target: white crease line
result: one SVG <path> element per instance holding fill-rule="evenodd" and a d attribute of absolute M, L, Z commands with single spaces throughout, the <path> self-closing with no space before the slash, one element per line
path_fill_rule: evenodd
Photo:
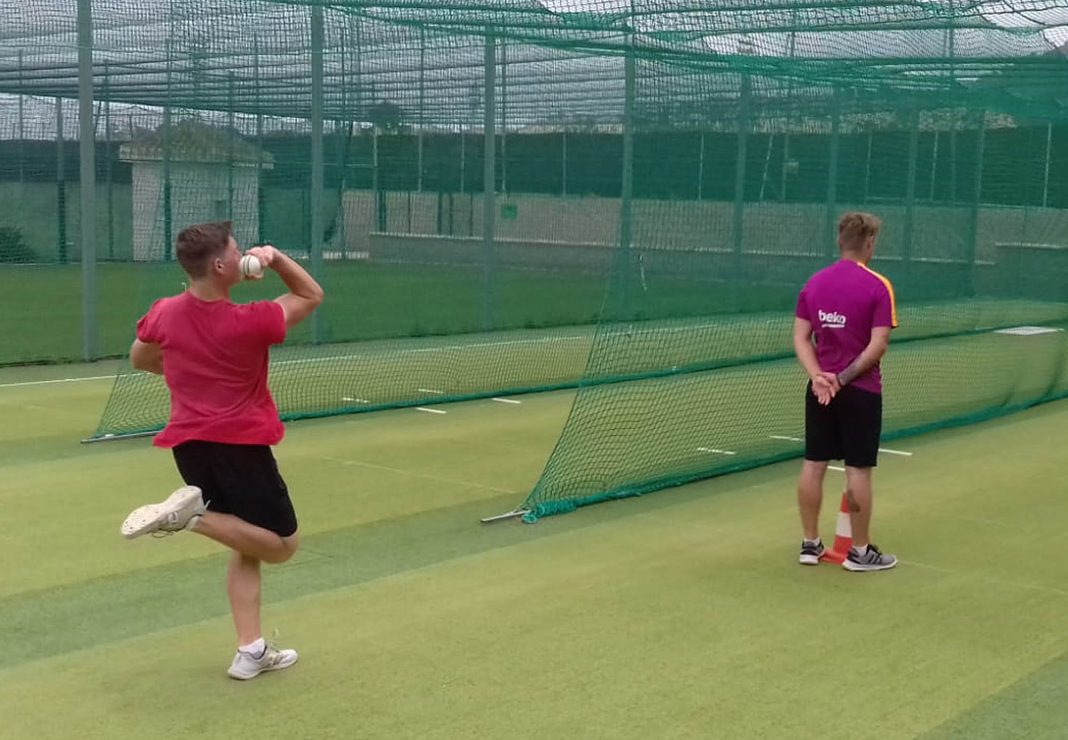
<path fill-rule="evenodd" d="M 500 493 L 514 493 L 514 491 L 476 483 L 468 481 L 447 478 L 367 462 L 337 458 L 329 456 L 317 456 L 321 459 L 349 466 L 356 466 L 387 471 L 449 484 L 468 486 Z"/>
<path fill-rule="evenodd" d="M 0 384 L 0 388 L 10 388 L 63 383 L 80 382 L 115 379 L 117 375 L 111 375 L 107 376 L 99 376 L 76 378 L 71 378 L 48 380 L 20 382 L 14 383 Z"/>
<path fill-rule="evenodd" d="M 696 448 L 699 452 L 703 452 L 717 454 L 730 455 L 732 456 L 738 454 L 734 451 L 732 451 L 719 449 L 703 447 Z"/>
<path fill-rule="evenodd" d="M 770 435 L 769 438 L 772 439 L 789 441 L 796 442 L 802 442 L 803 440 L 799 438 L 788 436 L 774 435 Z"/>
<path fill-rule="evenodd" d="M 890 449 L 880 447 L 879 452 L 895 455 L 906 456 L 913 456 L 913 452 L 908 452 Z"/>
<path fill-rule="evenodd" d="M 577 336 L 547 337 L 517 340 L 436 346 L 430 347 L 401 349 L 388 352 L 384 351 L 367 353 L 363 352 L 355 354 L 325 356 L 274 361 L 271 365 L 291 365 L 342 360 L 362 360 L 379 359 L 383 356 L 387 356 L 421 353 L 522 345 L 539 344 L 581 340 L 592 341 L 593 335 L 585 336 Z"/>
<path fill-rule="evenodd" d="M 843 467 L 828 465 L 828 469 L 838 471 L 845 472 L 845 468 Z"/>
<path fill-rule="evenodd" d="M 445 392 L 441 390 L 424 388 L 417 388 L 416 391 L 426 393 L 437 395 L 444 395 Z"/>
<path fill-rule="evenodd" d="M 425 407 L 416 407 L 416 410 L 423 412 L 435 414 L 446 414 L 447 412 L 443 410 L 427 408 Z"/>
<path fill-rule="evenodd" d="M 500 403 L 511 404 L 521 404 L 522 402 L 518 400 L 503 398 L 495 397 L 490 400 Z"/>
<path fill-rule="evenodd" d="M 579 341 L 593 342 L 599 339 L 622 337 L 655 337 L 660 334 L 669 334 L 697 330 L 722 328 L 724 324 L 718 322 L 656 328 L 652 327 L 640 327 L 630 331 L 613 331 L 598 335 L 595 331 L 587 335 L 548 336 L 524 339 L 445 345 L 377 352 L 342 355 L 336 355 L 273 361 L 271 366 L 290 365 L 341 360 L 361 360 L 378 359 L 384 355 L 394 356 L 408 354 L 509 346 Z M 774 323 L 779 320 L 769 320 L 763 323 Z"/>
<path fill-rule="evenodd" d="M 369 400 L 361 398 L 348 397 L 342 397 L 342 401 L 347 402 L 351 402 L 363 404 L 369 404 L 370 402 Z"/>
<path fill-rule="evenodd" d="M 997 578 L 981 578 L 981 580 L 989 581 L 1003 586 L 1014 587 L 1026 590 L 1048 593 L 1064 596 L 1068 596 L 1068 591 L 1040 584 L 1026 583 Z M 900 564 L 927 569 L 951 575 L 961 575 L 962 571 L 955 569 L 899 558 Z"/>

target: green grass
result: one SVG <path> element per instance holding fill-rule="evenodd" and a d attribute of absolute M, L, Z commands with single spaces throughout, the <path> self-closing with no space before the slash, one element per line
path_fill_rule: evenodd
<path fill-rule="evenodd" d="M 877 474 L 876 540 L 904 562 L 891 573 L 857 576 L 832 567 L 796 566 L 797 525 L 793 491 L 797 462 L 788 462 L 523 525 L 480 526 L 477 517 L 512 509 L 536 480 L 570 407 L 570 392 L 527 396 L 519 406 L 479 401 L 444 406 L 446 416 L 405 410 L 293 424 L 277 453 L 301 516 L 302 550 L 292 562 L 267 570 L 264 623 L 301 651 L 301 662 L 290 671 L 241 685 L 225 678 L 233 640 L 223 589 L 224 553 L 195 535 L 123 542 L 116 529 L 129 508 L 167 493 L 178 481 L 167 454 L 140 440 L 78 446 L 108 392 L 108 381 L 11 386 L 100 370 L 96 367 L 1 370 L 0 523 L 6 542 L 0 588 L 0 738 L 137 737 L 164 730 L 170 737 L 597 737 L 790 738 L 834 731 L 861 738 L 1059 738 L 1068 724 L 1068 638 L 1061 627 L 1068 594 L 1063 526 L 1068 506 L 1056 483 L 1065 473 L 1061 438 L 1068 403 L 1055 403 L 999 420 L 895 442 L 913 457 L 885 456 Z M 839 478 L 829 480 L 824 535 L 832 533 Z"/>

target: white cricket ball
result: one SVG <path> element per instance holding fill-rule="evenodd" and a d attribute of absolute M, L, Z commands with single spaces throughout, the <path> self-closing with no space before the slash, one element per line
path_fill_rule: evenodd
<path fill-rule="evenodd" d="M 262 276 L 263 266 L 259 258 L 254 255 L 246 254 L 240 259 L 240 270 L 242 275 L 247 278 L 257 278 Z"/>

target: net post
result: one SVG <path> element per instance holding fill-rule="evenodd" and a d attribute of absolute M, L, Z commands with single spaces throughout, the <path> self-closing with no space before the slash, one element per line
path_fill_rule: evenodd
<path fill-rule="evenodd" d="M 78 64 L 80 152 L 80 221 L 82 300 L 82 358 L 88 362 L 97 357 L 97 327 L 96 304 L 97 289 L 96 272 L 95 134 L 93 116 L 93 50 L 92 5 L 91 0 L 78 0 L 77 18 L 78 32 Z"/>
<path fill-rule="evenodd" d="M 484 329 L 489 330 L 494 326 L 494 303 L 496 272 L 495 257 L 496 200 L 496 97 L 496 37 L 493 27 L 487 25 L 484 49 L 484 97 L 483 124 L 484 128 L 483 213 L 482 235 L 483 241 L 483 292 L 482 321 Z"/>
<path fill-rule="evenodd" d="M 902 254 L 904 273 L 907 279 L 911 278 L 914 234 L 916 190 L 916 181 L 918 170 L 918 150 L 920 126 L 920 110 L 918 105 L 911 108 L 909 116 L 910 128 L 907 177 L 905 205 L 906 209 L 905 215 L 904 232 L 902 243 Z"/>
<path fill-rule="evenodd" d="M 66 189 L 66 183 L 64 147 L 64 126 L 63 103 L 62 98 L 56 97 L 55 102 L 57 176 L 57 258 L 60 264 L 65 264 L 67 260 Z"/>
<path fill-rule="evenodd" d="M 985 142 L 986 114 L 985 110 L 979 110 L 978 117 L 974 181 L 969 222 L 967 250 L 968 280 L 967 290 L 969 296 L 974 296 L 976 289 L 975 273 L 976 269 L 977 248 L 979 235 L 979 214 L 980 210 Z"/>
<path fill-rule="evenodd" d="M 751 79 L 747 73 L 743 73 L 740 84 L 737 118 L 737 144 L 733 215 L 732 220 L 732 265 L 731 286 L 732 303 L 735 307 L 739 306 L 743 267 L 745 195 L 748 134 L 751 99 Z"/>
<path fill-rule="evenodd" d="M 837 254 L 836 242 L 837 202 L 837 183 L 840 146 L 841 92 L 840 86 L 834 85 L 832 97 L 831 126 L 831 138 L 829 144 L 828 180 L 825 222 L 825 248 L 831 257 Z"/>
<path fill-rule="evenodd" d="M 502 514 L 481 518 L 480 522 L 484 524 L 496 523 L 496 522 L 523 517 L 531 511 L 528 509 L 516 509 Z"/>
<path fill-rule="evenodd" d="M 618 274 L 617 319 L 628 320 L 630 309 L 629 280 L 631 272 L 631 254 L 633 235 L 633 163 L 634 141 L 634 107 L 636 84 L 634 46 L 633 33 L 628 35 L 626 53 L 624 59 L 624 102 L 622 128 L 622 149 L 621 194 L 619 217 L 619 251 L 617 265 Z"/>
<path fill-rule="evenodd" d="M 316 4 L 311 7 L 310 29 L 311 33 L 311 172 L 310 195 L 310 238 L 309 251 L 311 274 L 318 282 L 323 280 L 322 250 L 323 242 L 322 208 L 323 196 L 323 64 L 324 28 L 323 6 Z M 312 342 L 317 345 L 323 341 L 323 331 L 322 308 L 312 313 Z"/>

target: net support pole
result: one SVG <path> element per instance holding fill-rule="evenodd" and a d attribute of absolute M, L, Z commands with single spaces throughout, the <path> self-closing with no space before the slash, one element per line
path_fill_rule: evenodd
<path fill-rule="evenodd" d="M 916 192 L 916 181 L 918 170 L 918 153 L 920 112 L 917 107 L 911 111 L 905 206 L 905 218 L 902 249 L 902 256 L 906 278 L 910 277 L 912 272 Z"/>
<path fill-rule="evenodd" d="M 114 205 L 112 135 L 112 131 L 110 91 L 110 68 L 105 64 L 103 87 L 105 130 L 105 172 L 107 212 L 108 260 L 115 260 L 115 210 Z"/>
<path fill-rule="evenodd" d="M 311 7 L 311 153 L 310 214 L 310 239 L 309 250 L 311 274 L 321 284 L 323 275 L 322 253 L 323 243 L 322 205 L 323 201 L 323 127 L 324 19 L 322 6 L 317 4 Z M 322 309 L 312 313 L 312 342 L 317 344 L 323 341 Z"/>
<path fill-rule="evenodd" d="M 699 140 L 698 175 L 697 178 L 697 197 L 699 201 L 703 200 L 703 187 L 705 164 L 706 144 L 705 133 L 701 132 Z"/>
<path fill-rule="evenodd" d="M 509 191 L 508 182 L 507 137 L 507 49 L 506 40 L 502 38 L 500 42 L 500 118 L 501 122 L 500 147 L 501 192 L 505 194 L 506 199 Z"/>
<path fill-rule="evenodd" d="M 163 122 L 159 137 L 160 151 L 160 175 L 162 179 L 163 197 L 163 262 L 171 262 L 171 238 L 174 224 L 171 218 L 171 82 L 174 50 L 170 39 L 174 37 L 174 15 L 172 6 L 171 21 L 171 28 L 167 43 L 167 98 L 163 104 Z"/>
<path fill-rule="evenodd" d="M 417 192 L 423 192 L 424 186 L 424 143 L 425 113 L 425 90 L 426 48 L 425 27 L 420 26 L 420 50 L 418 119 L 417 144 Z"/>
<path fill-rule="evenodd" d="M 171 8 L 168 40 L 166 44 L 167 59 L 166 64 L 166 96 L 163 111 L 161 142 L 161 164 L 163 215 L 163 260 L 168 263 L 171 259 L 173 223 L 172 218 L 171 145 L 171 103 L 173 68 L 173 47 L 172 40 L 175 36 L 173 8 L 173 2 Z"/>
<path fill-rule="evenodd" d="M 231 71 L 228 76 L 228 126 L 229 130 L 227 140 L 227 217 L 229 221 L 234 221 L 235 172 L 235 142 L 236 138 L 235 115 L 235 75 Z"/>
<path fill-rule="evenodd" d="M 831 258 L 837 254 L 836 236 L 837 208 L 837 186 L 840 145 L 841 93 L 840 89 L 836 86 L 833 92 L 831 118 L 831 135 L 829 145 L 829 155 L 825 225 L 825 248 Z"/>
<path fill-rule="evenodd" d="M 563 196 L 567 196 L 567 180 L 568 176 L 567 167 L 567 159 L 568 153 L 567 140 L 568 140 L 566 127 L 562 132 L 561 137 L 562 154 L 561 159 L 561 175 L 562 181 L 561 190 Z"/>
<path fill-rule="evenodd" d="M 257 243 L 265 243 L 265 200 L 263 172 L 264 168 L 263 129 L 263 115 L 259 107 L 261 83 L 259 48 L 258 39 L 254 39 L 254 58 L 253 77 L 254 91 L 257 109 L 255 121 L 256 133 L 256 217 L 257 221 L 256 230 Z"/>
<path fill-rule="evenodd" d="M 64 147 L 64 128 L 63 101 L 58 96 L 55 100 L 56 122 L 57 191 L 57 244 L 58 260 L 62 265 L 68 261 L 67 248 L 66 199 L 66 181 Z"/>
<path fill-rule="evenodd" d="M 480 522 L 484 524 L 489 524 L 512 519 L 520 518 L 531 512 L 529 509 L 518 508 L 502 514 L 484 517 L 480 519 Z"/>
<path fill-rule="evenodd" d="M 487 29 L 484 48 L 484 163 L 483 178 L 484 182 L 483 205 L 483 314 L 482 318 L 483 328 L 488 330 L 494 326 L 494 303 L 496 272 L 495 238 L 496 218 L 496 125 L 496 40 L 492 26 Z"/>
<path fill-rule="evenodd" d="M 932 205 L 936 198 L 936 187 L 938 171 L 938 166 L 940 142 L 940 132 L 936 129 L 933 133 L 933 144 L 929 190 L 927 199 Z"/>
<path fill-rule="evenodd" d="M 748 135 L 751 98 L 751 81 L 748 75 L 742 75 L 739 95 L 737 147 L 735 187 L 735 197 L 732 224 L 732 300 L 735 305 L 739 303 L 743 268 L 745 193 Z"/>
<path fill-rule="evenodd" d="M 171 166 L 172 162 L 171 143 L 171 108 L 169 100 L 164 108 L 161 139 L 162 149 L 161 155 L 163 215 L 163 249 L 164 261 L 170 261 L 173 241 L 172 186 Z M 171 85 L 168 81 L 168 90 Z"/>
<path fill-rule="evenodd" d="M 87 361 L 95 359 L 97 355 L 97 328 L 96 237 L 95 158 L 95 135 L 93 119 L 93 61 L 92 0 L 78 0 L 77 20 L 78 30 L 80 162 L 80 230 L 82 286 L 82 358 Z"/>
<path fill-rule="evenodd" d="M 1043 208 L 1048 208 L 1048 201 L 1051 165 L 1052 137 L 1052 121 L 1047 126 L 1047 130 L 1046 147 L 1044 169 L 1044 183 L 1042 203 Z"/>
<path fill-rule="evenodd" d="M 18 99 L 18 130 L 19 146 L 17 149 L 19 180 L 20 188 L 19 187 L 20 198 L 24 198 L 25 171 L 25 130 L 24 107 L 23 80 L 23 53 L 21 49 L 18 53 L 18 88 L 19 92 Z M 20 203 L 20 213 L 24 212 L 21 206 L 24 204 Z"/>
<path fill-rule="evenodd" d="M 871 162 L 873 147 L 873 132 L 869 131 L 867 137 L 867 142 L 865 164 L 864 183 L 863 188 L 862 203 L 867 204 L 869 197 L 871 173 Z"/>
<path fill-rule="evenodd" d="M 618 319 L 625 320 L 630 313 L 630 294 L 629 285 L 631 272 L 633 228 L 633 118 L 636 84 L 635 61 L 633 43 L 633 34 L 628 39 L 626 54 L 624 58 L 624 99 L 622 129 L 622 152 L 621 197 L 619 221 L 618 290 Z"/>
<path fill-rule="evenodd" d="M 983 163 L 985 152 L 985 136 L 986 116 L 985 111 L 979 111 L 978 116 L 975 167 L 966 257 L 968 281 L 968 291 L 970 295 L 975 295 L 975 287 L 976 259 L 978 250 L 979 224 L 983 170 Z"/>

